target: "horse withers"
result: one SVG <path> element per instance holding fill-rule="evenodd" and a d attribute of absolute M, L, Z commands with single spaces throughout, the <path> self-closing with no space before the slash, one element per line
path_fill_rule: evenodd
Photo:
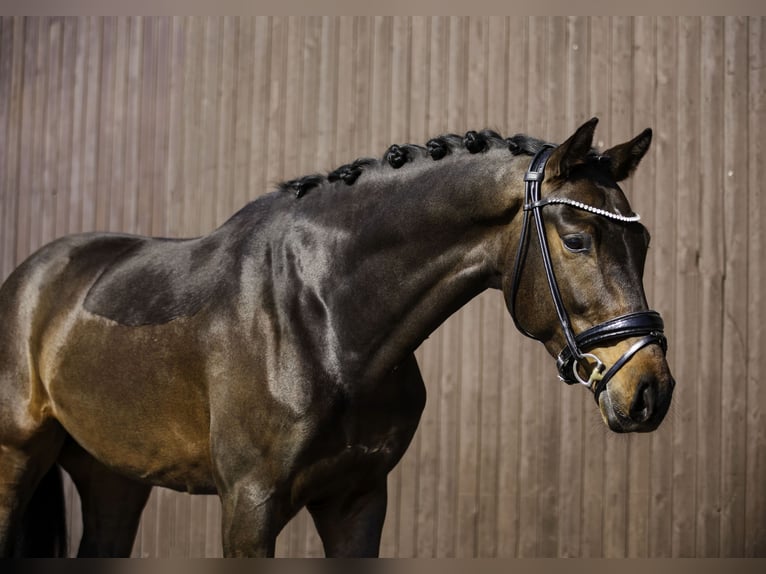
<path fill-rule="evenodd" d="M 521 134 L 505 139 L 490 130 L 433 138 L 426 146 L 392 145 L 382 159 L 359 159 L 330 173 L 295 179 L 250 203 L 207 236 L 181 240 L 98 233 L 67 236 L 41 248 L 10 275 L 0 291 L 0 548 L 3 555 L 61 552 L 63 528 L 41 528 L 39 524 L 63 524 L 59 465 L 70 474 L 82 498 L 83 533 L 78 556 L 129 556 L 143 507 L 153 486 L 220 496 L 225 556 L 273 556 L 277 534 L 302 506 L 309 509 L 328 556 L 377 556 L 386 507 L 386 478 L 410 444 L 425 403 L 425 389 L 413 352 L 451 314 L 486 288 L 500 289 L 520 331 L 541 341 L 557 360 L 561 379 L 590 388 L 605 422 L 615 432 L 653 431 L 667 412 L 674 384 L 666 362 L 662 319 L 648 308 L 641 281 L 649 237 L 617 184 L 636 168 L 650 145 L 651 131 L 601 153 L 591 148 L 595 118 L 557 147 Z"/>

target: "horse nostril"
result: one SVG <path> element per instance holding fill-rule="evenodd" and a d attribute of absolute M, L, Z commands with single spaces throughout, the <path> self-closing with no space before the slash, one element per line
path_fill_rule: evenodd
<path fill-rule="evenodd" d="M 638 388 L 630 408 L 629 413 L 630 418 L 636 422 L 645 422 L 651 418 L 654 409 L 656 394 L 655 385 L 648 381 L 641 381 Z"/>

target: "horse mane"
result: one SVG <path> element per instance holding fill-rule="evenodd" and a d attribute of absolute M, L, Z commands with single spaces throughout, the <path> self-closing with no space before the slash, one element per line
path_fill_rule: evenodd
<path fill-rule="evenodd" d="M 452 133 L 445 134 L 431 139 L 423 146 L 412 144 L 394 144 L 388 148 L 381 159 L 371 158 L 360 158 L 348 164 L 343 165 L 325 175 L 313 174 L 283 182 L 278 185 L 278 190 L 295 194 L 296 198 L 300 198 L 313 189 L 323 184 L 342 181 L 347 185 L 352 185 L 365 170 L 387 165 L 394 169 L 399 169 L 412 162 L 429 158 L 434 161 L 438 161 L 452 154 L 465 151 L 471 154 L 479 154 L 494 148 L 505 148 L 513 155 L 535 155 L 547 142 L 524 134 L 518 134 L 505 139 L 498 133 L 490 129 L 484 129 L 480 131 L 469 131 L 463 136 Z"/>

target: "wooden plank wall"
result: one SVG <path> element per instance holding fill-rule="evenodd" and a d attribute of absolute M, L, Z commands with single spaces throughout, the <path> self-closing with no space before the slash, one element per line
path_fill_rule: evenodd
<path fill-rule="evenodd" d="M 760 377 L 766 370 L 766 195 L 766 21 L 762 18 L 546 17 L 524 18 L 298 18 L 4 19 L 0 23 L 0 278 L 42 244 L 66 233 L 97 229 L 183 237 L 209 232 L 235 210 L 284 178 L 332 168 L 358 156 L 379 155 L 391 142 L 424 142 L 433 135 L 490 126 L 508 135 L 522 131 L 560 141 L 591 115 L 601 117 L 597 138 L 602 146 L 624 141 L 649 125 L 656 131 L 653 148 L 626 191 L 653 234 L 645 281 L 650 303 L 664 315 L 670 340 L 669 358 L 678 381 L 672 411 L 660 430 L 650 435 L 618 436 L 606 431 L 587 392 L 557 383 L 552 358 L 514 330 L 499 293 L 485 293 L 451 318 L 417 352 L 428 387 L 428 405 L 412 447 L 390 478 L 390 500 L 382 547 L 383 556 L 462 557 L 766 556 L 766 388 Z M 218 499 L 154 489 L 133 550 L 136 556 L 217 556 L 221 554 Z M 278 555 L 319 556 L 322 545 L 304 512 L 278 538 Z M 80 531 L 76 492 L 67 486 L 73 548 Z"/>

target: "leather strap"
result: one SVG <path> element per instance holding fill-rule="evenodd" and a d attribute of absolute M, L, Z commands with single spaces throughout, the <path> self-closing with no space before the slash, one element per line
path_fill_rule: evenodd
<path fill-rule="evenodd" d="M 540 193 L 540 185 L 544 177 L 544 168 L 548 158 L 555 146 L 547 144 L 533 157 L 525 177 L 525 206 L 523 213 L 521 232 L 514 265 L 514 272 L 511 290 L 511 315 L 517 329 L 527 337 L 539 340 L 536 336 L 524 328 L 518 321 L 515 307 L 521 279 L 521 274 L 526 258 L 529 246 L 530 226 L 530 221 L 532 210 L 526 209 L 526 206 L 531 204 L 530 197 Z M 533 189 L 533 182 L 537 182 Z"/>
<path fill-rule="evenodd" d="M 663 350 L 667 350 L 667 341 L 663 334 L 664 323 L 660 315 L 655 311 L 641 311 L 621 316 L 591 328 L 577 335 L 576 344 L 581 348 L 587 350 L 602 346 L 607 343 L 632 337 L 647 335 L 652 335 L 658 344 L 662 346 Z M 562 374 L 570 369 L 575 357 L 568 348 L 564 348 L 558 356 L 557 363 L 558 371 Z M 567 378 L 574 381 L 573 376 Z"/>
<path fill-rule="evenodd" d="M 651 344 L 658 343 L 657 337 L 651 335 L 647 335 L 632 345 L 612 366 L 595 385 L 593 390 L 597 405 L 599 401 L 599 396 L 601 392 L 606 389 L 607 384 L 614 374 L 616 374 L 638 351 Z M 663 335 L 662 340 L 666 340 Z M 663 350 L 667 347 L 664 345 Z"/>
<path fill-rule="evenodd" d="M 514 279 L 512 285 L 512 316 L 519 331 L 532 338 L 537 338 L 519 325 L 515 313 L 515 304 L 520 282 L 522 268 L 529 242 L 529 217 L 533 214 L 542 258 L 548 284 L 556 312 L 570 353 L 578 361 L 582 359 L 582 354 L 579 350 L 566 308 L 561 297 L 552 263 L 543 220 L 540 202 L 541 186 L 544 176 L 545 165 L 552 152 L 554 146 L 546 145 L 533 157 L 525 177 L 525 206 L 520 240 L 514 270 Z"/>
<path fill-rule="evenodd" d="M 600 394 L 605 388 L 610 379 L 640 350 L 650 344 L 658 344 L 665 354 L 667 350 L 667 340 L 663 332 L 664 326 L 663 321 L 658 312 L 649 310 L 637 312 L 621 316 L 596 326 L 583 332 L 575 338 L 580 349 L 589 350 L 596 347 L 600 347 L 608 343 L 635 337 L 643 337 L 637 342 L 633 344 L 606 372 L 593 386 L 594 396 L 597 403 Z M 577 367 L 577 362 L 567 347 L 560 352 L 557 361 L 557 367 L 560 379 L 567 384 L 573 384 L 577 382 L 574 371 Z"/>

